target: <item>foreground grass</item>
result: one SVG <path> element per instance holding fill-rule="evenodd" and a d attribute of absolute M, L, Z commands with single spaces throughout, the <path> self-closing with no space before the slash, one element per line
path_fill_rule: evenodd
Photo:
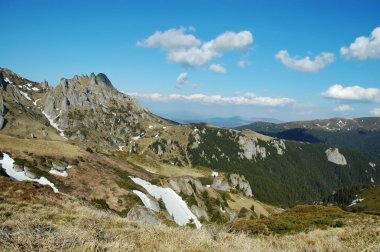
<path fill-rule="evenodd" d="M 132 223 L 114 214 L 94 209 L 87 204 L 71 197 L 52 193 L 49 188 L 43 187 L 33 183 L 12 182 L 0 177 L 0 251 L 162 251 L 380 251 L 380 229 L 378 217 L 371 217 L 367 216 L 350 219 L 343 228 L 328 228 L 324 230 L 317 229 L 306 233 L 302 232 L 290 235 L 251 235 L 233 232 L 225 226 L 205 226 L 200 230 L 196 230 L 186 227 L 171 227 L 160 225 L 153 227 L 143 226 L 137 223 Z"/>

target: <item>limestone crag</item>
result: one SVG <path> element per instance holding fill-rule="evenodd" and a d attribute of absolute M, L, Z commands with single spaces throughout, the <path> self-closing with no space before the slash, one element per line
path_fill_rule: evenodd
<path fill-rule="evenodd" d="M 340 153 L 338 148 L 333 148 L 335 149 L 330 148 L 325 151 L 328 161 L 339 165 L 347 165 L 347 162 L 343 154 Z"/>
<path fill-rule="evenodd" d="M 251 197 L 253 196 L 250 184 L 249 183 L 245 178 L 243 175 L 239 175 L 234 173 L 232 175 L 231 173 L 229 178 L 233 187 L 242 191 L 247 197 Z"/>

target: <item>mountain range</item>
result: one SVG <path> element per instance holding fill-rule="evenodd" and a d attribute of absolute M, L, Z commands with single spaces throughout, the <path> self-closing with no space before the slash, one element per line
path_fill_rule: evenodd
<path fill-rule="evenodd" d="M 292 124 L 255 123 L 262 128 L 254 128 L 257 132 L 245 129 L 253 125 L 247 126 L 242 130 L 222 128 L 203 123 L 180 124 L 156 115 L 140 107 L 135 100 L 115 88 L 105 74 L 77 75 L 70 79 L 62 78 L 56 87 L 49 86 L 47 82 L 40 83 L 26 79 L 5 68 L 0 68 L 0 150 L 2 154 L 2 166 L 8 176 L 24 180 L 43 181 L 57 191 L 78 197 L 98 207 L 108 209 L 133 220 L 137 219 L 152 223 L 161 221 L 200 227 L 201 223 L 216 222 L 228 222 L 249 216 L 269 216 L 290 207 L 300 204 L 320 202 L 324 198 L 341 188 L 364 184 L 369 186 L 377 184 L 380 179 L 379 160 L 371 148 L 359 147 L 365 144 L 355 138 L 350 138 L 356 148 L 338 141 L 312 141 L 305 139 L 292 139 L 277 135 Z M 293 123 L 298 130 L 301 124 L 304 130 L 317 130 L 337 135 L 349 132 L 378 139 L 379 118 L 364 118 L 352 120 L 334 119 L 327 121 L 317 121 L 309 124 Z"/>

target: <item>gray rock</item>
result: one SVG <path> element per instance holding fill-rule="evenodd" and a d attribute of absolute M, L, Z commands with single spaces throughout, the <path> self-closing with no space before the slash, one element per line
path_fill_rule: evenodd
<path fill-rule="evenodd" d="M 210 186 L 214 189 L 224 191 L 230 191 L 230 187 L 227 180 L 220 176 L 216 177 L 214 177 L 213 184 Z"/>
<path fill-rule="evenodd" d="M 207 221 L 209 221 L 210 220 L 206 210 L 199 207 L 195 205 L 192 205 L 190 209 L 191 211 L 198 219 L 202 217 Z"/>
<path fill-rule="evenodd" d="M 5 121 L 4 117 L 0 114 L 0 130 L 4 127 Z"/>
<path fill-rule="evenodd" d="M 32 169 L 26 166 L 24 166 L 24 169 L 25 175 L 31 179 L 36 179 L 38 178 L 36 174 L 33 172 L 32 173 Z"/>
<path fill-rule="evenodd" d="M 126 219 L 130 221 L 139 222 L 145 225 L 147 225 L 152 226 L 157 225 L 161 222 L 157 215 L 154 212 L 144 206 L 136 205 L 128 212 Z"/>
<path fill-rule="evenodd" d="M 67 168 L 68 164 L 64 162 L 60 161 L 52 161 L 52 168 L 58 171 L 62 172 L 66 170 L 67 170 Z"/>
<path fill-rule="evenodd" d="M 343 154 L 340 153 L 338 148 L 333 148 L 335 149 L 330 148 L 325 151 L 328 161 L 339 165 L 347 165 L 347 162 Z"/>
<path fill-rule="evenodd" d="M 249 183 L 245 178 L 243 175 L 234 174 L 230 174 L 230 180 L 233 187 L 238 189 L 242 191 L 246 196 L 251 197 L 253 196 L 251 187 Z"/>
<path fill-rule="evenodd" d="M 24 170 L 24 166 L 22 165 L 17 164 L 13 164 L 13 170 L 15 170 L 17 172 L 23 172 Z"/>

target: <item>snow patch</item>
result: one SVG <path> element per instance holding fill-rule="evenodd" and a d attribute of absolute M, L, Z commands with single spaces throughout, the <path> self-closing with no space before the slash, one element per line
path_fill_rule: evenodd
<path fill-rule="evenodd" d="M 142 179 L 135 177 L 130 177 L 135 183 L 145 188 L 148 192 L 150 194 L 158 200 L 161 198 L 164 203 L 167 210 L 169 214 L 173 216 L 174 220 L 177 224 L 182 226 L 187 224 L 190 222 L 191 218 L 198 229 L 202 226 L 197 218 L 189 209 L 187 205 L 178 194 L 177 194 L 170 188 L 163 188 L 152 184 Z"/>
<path fill-rule="evenodd" d="M 371 178 L 371 183 L 375 183 L 375 182 L 372 176 Z"/>
<path fill-rule="evenodd" d="M 357 204 L 358 203 L 362 202 L 364 199 L 356 199 L 352 201 L 352 203 L 347 207 L 350 207 Z"/>
<path fill-rule="evenodd" d="M 36 100 L 32 103 L 36 106 L 37 106 L 37 102 L 42 99 L 38 99 Z"/>
<path fill-rule="evenodd" d="M 54 169 L 51 169 L 49 172 L 50 174 L 63 177 L 67 177 L 68 175 L 67 171 L 63 171 L 61 172 Z"/>
<path fill-rule="evenodd" d="M 154 127 L 151 125 L 149 125 L 148 128 L 151 129 Z"/>
<path fill-rule="evenodd" d="M 218 177 L 219 175 L 219 173 L 214 171 L 211 173 L 212 178 L 213 177 Z"/>
<path fill-rule="evenodd" d="M 137 140 L 141 138 L 140 136 L 134 136 L 136 137 L 131 137 L 132 140 Z"/>
<path fill-rule="evenodd" d="M 5 76 L 4 81 L 10 83 L 8 84 L 12 84 L 12 83 L 8 78 L 7 76 L 6 78 Z"/>
<path fill-rule="evenodd" d="M 158 208 L 156 204 L 155 203 L 154 205 L 151 199 L 149 199 L 149 198 L 146 194 L 142 192 L 137 190 L 133 190 L 133 191 L 141 200 L 146 207 L 156 212 L 159 212 L 160 210 L 158 205 Z"/>
<path fill-rule="evenodd" d="M 28 95 L 28 94 L 22 91 L 19 91 L 27 100 L 32 101 L 32 100 Z"/>
<path fill-rule="evenodd" d="M 35 87 L 30 88 L 34 91 L 39 91 L 40 89 L 36 87 Z"/>
<path fill-rule="evenodd" d="M 58 131 L 59 131 L 61 136 L 65 138 L 65 136 L 63 130 L 60 129 L 57 123 L 54 122 L 54 118 L 53 120 L 45 111 L 42 111 L 42 112 L 48 120 L 50 123 L 50 125 Z"/>
<path fill-rule="evenodd" d="M 373 168 L 377 167 L 376 166 L 376 164 L 372 162 L 369 162 L 369 166 Z"/>
<path fill-rule="evenodd" d="M 3 156 L 3 160 L 0 160 L 0 163 L 7 174 L 14 179 L 20 181 L 25 181 L 25 180 L 29 181 L 33 181 L 37 182 L 42 185 L 47 185 L 51 187 L 55 193 L 59 192 L 57 188 L 56 188 L 54 184 L 44 177 L 40 177 L 39 179 L 32 179 L 28 177 L 27 177 L 23 171 L 19 172 L 15 171 L 13 168 L 14 161 L 8 154 L 4 153 L 3 152 L 4 158 Z"/>

